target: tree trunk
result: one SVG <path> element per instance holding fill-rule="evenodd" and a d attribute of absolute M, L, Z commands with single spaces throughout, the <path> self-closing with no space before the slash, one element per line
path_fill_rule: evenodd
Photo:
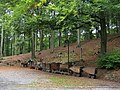
<path fill-rule="evenodd" d="M 110 19 L 109 14 L 106 18 L 106 22 L 107 28 L 106 28 L 108 32 L 108 34 L 112 33 L 110 31 L 110 21 L 109 17 Z"/>
<path fill-rule="evenodd" d="M 1 34 L 1 40 L 0 53 L 0 57 L 4 56 L 3 55 L 3 41 L 4 37 L 3 39 L 4 30 L 3 32 L 3 27 L 2 25 Z"/>
<path fill-rule="evenodd" d="M 44 50 L 43 49 L 43 41 L 44 35 L 43 34 L 43 30 L 40 30 L 40 51 Z"/>
<path fill-rule="evenodd" d="M 68 45 L 67 44 L 68 37 L 68 33 L 66 29 L 64 31 L 65 36 L 64 34 L 64 46 Z"/>
<path fill-rule="evenodd" d="M 29 38 L 31 36 L 31 32 L 29 32 L 28 42 L 28 52 L 32 51 L 31 50 L 31 41 L 32 43 L 31 39 L 33 38 Z"/>
<path fill-rule="evenodd" d="M 28 52 L 32 51 L 31 50 L 31 42 L 32 42 L 30 38 L 28 41 Z"/>
<path fill-rule="evenodd" d="M 52 31 L 51 34 L 51 40 L 50 38 L 51 45 L 50 43 L 51 52 L 53 52 L 54 46 L 54 31 Z"/>
<path fill-rule="evenodd" d="M 23 41 L 22 45 L 23 43 L 23 48 L 22 53 L 26 53 L 26 49 L 25 45 L 26 47 L 25 42 L 25 32 L 24 34 Z"/>
<path fill-rule="evenodd" d="M 37 32 L 33 33 L 35 34 L 35 53 L 37 49 Z"/>
<path fill-rule="evenodd" d="M 120 20 L 118 21 L 119 29 L 119 35 L 120 33 Z"/>
<path fill-rule="evenodd" d="M 61 45 L 61 30 L 59 28 L 59 48 Z"/>
<path fill-rule="evenodd" d="M 11 54 L 9 55 L 13 56 L 13 44 L 12 40 L 10 41 L 11 45 Z"/>
<path fill-rule="evenodd" d="M 97 26 L 96 29 L 96 38 L 99 38 L 100 36 L 99 32 L 99 28 Z"/>
<path fill-rule="evenodd" d="M 105 12 L 103 10 L 101 13 L 100 26 L 101 24 L 101 54 L 105 54 L 107 50 L 107 38 L 106 25 L 105 16 Z"/>
<path fill-rule="evenodd" d="M 116 31 L 118 35 L 120 30 L 119 29 L 119 22 L 116 18 L 116 24 L 117 28 L 116 26 L 117 31 Z"/>
<path fill-rule="evenodd" d="M 10 35 L 6 35 L 6 44 L 5 42 L 6 46 L 5 48 L 6 52 L 6 55 L 9 56 L 9 47 L 10 41 L 8 37 Z"/>
<path fill-rule="evenodd" d="M 6 42 L 4 37 L 3 39 L 3 56 L 6 56 L 5 46 L 5 42 Z M 5 35 L 4 36 L 5 38 Z"/>
<path fill-rule="evenodd" d="M 80 29 L 77 29 L 77 43 L 78 45 L 76 46 L 80 47 Z"/>
<path fill-rule="evenodd" d="M 49 50 L 51 45 L 50 39 L 51 41 L 51 36 L 49 35 L 48 37 L 49 41 Z"/>
<path fill-rule="evenodd" d="M 14 53 L 16 56 L 17 52 L 17 38 L 16 40 L 17 36 L 15 32 L 14 39 Z"/>
<path fill-rule="evenodd" d="M 32 53 L 31 57 L 34 61 L 35 57 L 35 34 L 33 30 L 32 33 L 32 51 L 31 55 Z"/>
<path fill-rule="evenodd" d="M 39 34 L 37 30 L 35 37 L 36 35 L 35 39 L 35 43 L 36 41 L 35 46 L 35 50 L 37 53 L 38 49 L 38 41 L 39 43 L 38 38 L 39 40 L 38 35 Z"/>
<path fill-rule="evenodd" d="M 14 44 L 14 37 L 15 39 L 14 35 L 16 34 L 13 34 L 12 45 L 12 55 L 13 57 L 14 53 L 15 48 L 14 50 L 15 44 L 14 46 L 15 42 Z"/>

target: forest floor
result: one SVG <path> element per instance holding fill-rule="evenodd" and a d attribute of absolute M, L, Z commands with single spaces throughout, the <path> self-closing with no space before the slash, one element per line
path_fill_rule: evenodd
<path fill-rule="evenodd" d="M 95 84 L 93 86 L 100 86 L 104 85 L 109 86 L 111 85 L 106 85 L 109 81 L 111 83 L 119 83 L 120 85 L 120 70 L 113 70 L 99 69 L 98 72 L 97 76 L 97 80 L 90 79 L 87 77 L 79 77 L 56 75 L 55 78 L 56 79 L 59 77 L 63 77 L 63 76 L 67 79 L 68 77 L 68 82 L 74 81 L 75 83 L 74 79 L 78 80 L 79 79 L 80 79 L 80 81 L 78 81 L 79 85 L 91 86 L 92 85 L 91 81 L 92 82 Z M 89 40 L 83 41 L 81 42 L 82 52 L 82 57 L 85 62 L 81 64 L 85 65 L 83 66 L 97 67 L 97 59 L 99 55 L 100 43 L 100 39 L 95 39 L 93 40 Z M 67 55 L 68 49 L 67 45 L 63 45 L 63 46 L 56 48 L 53 51 L 49 49 L 50 50 L 45 50 L 38 52 L 36 52 L 36 60 L 38 61 L 42 60 L 44 62 L 55 62 L 66 63 L 68 59 Z M 26 53 L 28 54 L 23 54 L 11 56 L 1 58 L 0 63 L 0 70 L 4 71 L 4 67 L 3 69 L 2 66 L 20 66 L 20 63 L 17 63 L 18 59 L 19 60 L 22 62 L 26 61 L 26 60 L 30 59 L 31 55 L 30 53 Z M 109 37 L 108 35 L 108 40 L 107 44 L 108 48 L 107 47 L 108 52 L 115 50 L 120 50 L 120 35 L 110 35 Z M 74 44 L 70 44 L 70 61 L 79 61 L 80 59 L 80 49 L 81 48 L 77 47 L 77 43 L 72 43 Z M 52 77 L 55 75 L 47 73 L 47 75 L 54 75 L 50 78 L 53 79 Z M 38 71 L 41 73 L 45 73 L 47 72 Z M 95 85 L 96 80 L 100 84 L 96 83 Z M 8 68 L 5 68 L 5 72 L 6 70 Z M 81 79 L 83 83 L 80 83 L 81 81 Z M 61 79 L 60 82 L 63 82 Z M 54 81 L 57 82 L 55 79 Z M 71 87 L 73 84 L 72 82 Z M 113 85 L 115 85 L 114 84 L 110 84 Z M 37 75 L 40 76 L 42 75 Z M 73 78 L 72 80 L 70 79 Z M 88 82 L 89 80 L 90 82 Z M 69 81 L 70 80 L 72 81 Z M 67 86 L 67 83 L 66 84 Z M 117 85 L 119 84 L 116 84 Z"/>

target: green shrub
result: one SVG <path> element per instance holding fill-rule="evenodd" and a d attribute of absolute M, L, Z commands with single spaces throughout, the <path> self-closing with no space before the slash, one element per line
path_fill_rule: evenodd
<path fill-rule="evenodd" d="M 118 51 L 114 51 L 109 53 L 105 53 L 107 54 L 101 56 L 98 61 L 98 66 L 102 67 L 100 68 L 113 69 L 119 69 L 120 67 L 120 50 Z"/>

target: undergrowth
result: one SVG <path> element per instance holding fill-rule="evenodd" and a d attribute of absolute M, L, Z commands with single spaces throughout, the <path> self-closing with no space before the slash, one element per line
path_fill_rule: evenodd
<path fill-rule="evenodd" d="M 110 52 L 103 55 L 98 59 L 98 66 L 102 68 L 111 69 L 119 69 L 120 67 L 120 50 L 115 51 L 111 52 Z"/>

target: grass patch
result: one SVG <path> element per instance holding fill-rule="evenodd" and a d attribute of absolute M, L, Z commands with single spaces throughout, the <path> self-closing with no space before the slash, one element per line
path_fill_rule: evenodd
<path fill-rule="evenodd" d="M 52 83 L 58 85 L 56 86 L 69 87 L 75 87 L 76 85 L 71 81 L 69 81 L 69 79 L 65 77 L 50 77 L 50 81 L 51 79 Z"/>
<path fill-rule="evenodd" d="M 34 89 L 39 88 L 41 87 L 39 86 L 33 85 L 29 84 L 31 85 L 28 84 L 26 85 L 17 85 L 16 88 L 36 88 Z"/>
<path fill-rule="evenodd" d="M 62 84 L 66 81 L 65 80 L 64 78 L 54 77 L 50 77 L 50 79 L 53 83 L 57 83 Z"/>

